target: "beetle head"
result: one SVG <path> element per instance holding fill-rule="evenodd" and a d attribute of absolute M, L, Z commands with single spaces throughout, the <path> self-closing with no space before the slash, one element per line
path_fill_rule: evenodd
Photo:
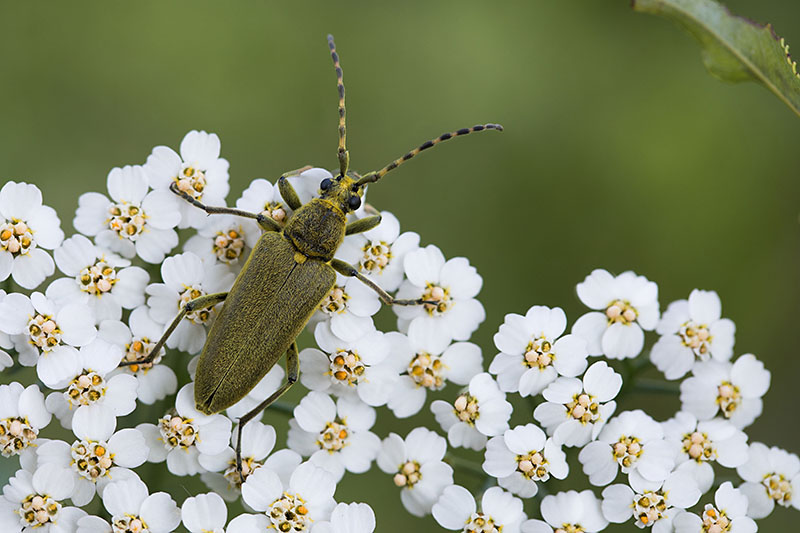
<path fill-rule="evenodd" d="M 362 198 L 365 186 L 358 183 L 360 176 L 353 172 L 349 172 L 343 176 L 341 174 L 334 178 L 324 178 L 320 184 L 321 198 L 337 206 L 346 214 L 357 210 L 362 205 Z"/>

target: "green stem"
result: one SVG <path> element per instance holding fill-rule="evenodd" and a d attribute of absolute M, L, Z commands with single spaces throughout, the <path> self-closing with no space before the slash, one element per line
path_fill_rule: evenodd
<path fill-rule="evenodd" d="M 477 477 L 485 477 L 487 475 L 479 464 L 473 461 L 456 456 L 449 453 L 445 455 L 444 461 L 451 465 L 455 469 L 461 469 Z"/>
<path fill-rule="evenodd" d="M 288 403 L 277 401 L 268 406 L 269 411 L 273 411 L 290 416 L 293 416 L 294 406 L 288 404 Z"/>
<path fill-rule="evenodd" d="M 631 389 L 632 392 L 656 393 L 665 394 L 680 394 L 680 389 L 679 384 L 675 382 L 666 382 L 658 380 L 646 378 L 640 378 L 635 381 Z"/>

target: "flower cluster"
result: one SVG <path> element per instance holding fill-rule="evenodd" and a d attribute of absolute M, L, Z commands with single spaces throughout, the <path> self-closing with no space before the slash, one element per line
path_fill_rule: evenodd
<path fill-rule="evenodd" d="M 198 358 L 223 304 L 220 298 L 207 307 L 184 307 L 192 300 L 230 291 L 262 233 L 254 219 L 225 214 L 209 216 L 186 198 L 217 208 L 227 205 L 229 168 L 216 135 L 192 130 L 176 150 L 160 145 L 142 164 L 110 170 L 106 193 L 82 194 L 73 221 L 77 233 L 65 239 L 60 220 L 34 184 L 7 182 L 0 190 L 0 328 L 0 366 L 8 376 L 19 366 L 35 367 L 39 385 L 7 380 L 0 387 L 0 454 L 19 466 L 0 496 L 0 530 L 11 532 L 170 532 L 182 525 L 189 532 L 372 532 L 377 520 L 368 503 L 337 503 L 336 486 L 345 476 L 380 469 L 411 515 L 430 516 L 444 529 L 472 533 L 593 533 L 623 522 L 660 532 L 747 532 L 778 506 L 800 508 L 800 459 L 793 453 L 748 440 L 745 431 L 761 413 L 771 375 L 753 353 L 734 357 L 734 323 L 723 317 L 717 293 L 700 289 L 660 310 L 657 284 L 632 272 L 592 271 L 576 288 L 588 311 L 571 324 L 562 308 L 534 305 L 523 314 L 508 313 L 494 336 L 493 358 L 469 339 L 487 316 L 478 298 L 483 279 L 465 257 L 447 259 L 436 245 L 421 246 L 417 233 L 401 232 L 399 220 L 387 211 L 373 230 L 346 236 L 335 256 L 398 299 L 420 299 L 421 305 L 393 306 L 396 327 L 380 331 L 374 318 L 383 306 L 379 294 L 356 277 L 339 276 L 307 324 L 316 344 L 299 351 L 299 385 L 308 391 L 295 407 L 275 403 L 268 425 L 260 415 L 240 429 L 241 418 L 283 387 L 288 374 L 277 364 L 236 405 L 212 414 L 194 403 Z M 642 409 L 625 409 L 625 396 L 651 362 L 673 384 L 682 408 L 669 420 L 658 421 Z M 256 178 L 235 202 L 236 208 L 268 218 L 281 228 L 296 214 L 274 183 Z M 180 505 L 143 473 L 148 461 L 178 476 L 200 476 L 209 492 L 186 497 Z M 433 415 L 437 427 L 416 427 L 405 434 L 376 434 L 377 413 L 398 418 Z M 288 177 L 303 203 L 318 195 L 321 182 L 333 176 L 322 168 L 304 168 Z M 555 491 L 551 481 L 582 475 L 595 489 Z M 132 427 L 127 417 L 141 403 L 159 414 Z M 474 488 L 455 483 L 454 472 L 463 468 L 483 478 Z M 248 511 L 228 519 L 228 502 L 241 500 Z M 377 212 L 367 205 L 349 216 L 355 221 Z M 458 448 L 480 453 L 483 463 L 468 459 Z M 659 336 L 646 351 L 647 335 Z"/>

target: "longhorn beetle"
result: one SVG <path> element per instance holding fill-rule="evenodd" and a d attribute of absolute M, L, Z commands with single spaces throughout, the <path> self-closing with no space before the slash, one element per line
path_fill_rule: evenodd
<path fill-rule="evenodd" d="M 296 339 L 336 281 L 336 272 L 348 277 L 355 277 L 377 293 L 385 305 L 406 305 L 437 304 L 422 299 L 400 300 L 394 298 L 353 266 L 333 257 L 345 236 L 370 230 L 380 224 L 381 216 L 377 214 L 347 223 L 346 215 L 360 208 L 366 185 L 377 181 L 389 172 L 428 148 L 455 137 L 486 130 L 503 130 L 499 124 L 478 125 L 443 134 L 426 142 L 380 169 L 361 175 L 349 170 L 349 153 L 346 146 L 345 93 L 342 71 L 333 38 L 329 34 L 328 42 L 337 77 L 339 126 L 338 145 L 339 174 L 333 179 L 325 178 L 320 184 L 321 196 L 302 205 L 288 178 L 310 167 L 284 174 L 277 182 L 281 196 L 294 213 L 284 225 L 265 215 L 226 207 L 207 206 L 178 188 L 177 179 L 169 186 L 172 192 L 209 214 L 229 214 L 255 219 L 264 232 L 252 251 L 229 292 L 205 295 L 186 302 L 149 354 L 140 360 L 125 362 L 121 365 L 150 363 L 183 318 L 189 313 L 224 303 L 209 333 L 197 366 L 195 380 L 195 399 L 197 410 L 207 414 L 217 413 L 236 403 L 252 390 L 272 367 L 286 354 L 287 381 L 273 394 L 239 419 L 236 449 L 236 467 L 242 481 L 241 435 L 243 427 L 285 392 L 298 378 L 299 366 Z"/>

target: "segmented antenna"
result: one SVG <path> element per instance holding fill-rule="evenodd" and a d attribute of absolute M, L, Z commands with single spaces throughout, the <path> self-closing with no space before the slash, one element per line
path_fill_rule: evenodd
<path fill-rule="evenodd" d="M 427 141 L 418 147 L 399 158 L 393 161 L 381 169 L 377 171 L 370 172 L 364 175 L 357 183 L 359 185 L 375 182 L 377 181 L 390 171 L 396 168 L 405 162 L 411 159 L 421 152 L 436 145 L 441 142 L 448 140 L 452 138 L 486 130 L 492 130 L 503 131 L 503 127 L 498 124 L 486 124 L 484 125 L 477 125 L 470 128 L 464 128 L 453 132 L 445 133 L 434 139 Z"/>
<path fill-rule="evenodd" d="M 343 73 L 335 46 L 333 35 L 328 35 L 327 39 L 335 69 L 337 78 L 337 86 L 339 99 L 338 106 L 339 121 L 338 130 L 339 139 L 338 152 L 338 157 L 340 165 L 340 174 L 345 177 L 349 164 L 349 154 L 346 148 L 346 121 L 345 98 L 345 90 L 343 82 Z"/>

